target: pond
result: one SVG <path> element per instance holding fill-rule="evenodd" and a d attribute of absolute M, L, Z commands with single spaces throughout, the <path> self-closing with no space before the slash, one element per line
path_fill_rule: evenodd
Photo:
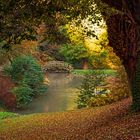
<path fill-rule="evenodd" d="M 76 108 L 76 104 L 75 101 L 79 92 L 78 88 L 81 85 L 83 78 L 82 76 L 78 76 L 70 74 L 58 73 L 49 73 L 45 76 L 49 79 L 50 82 L 49 83 L 48 89 L 46 94 L 41 95 L 33 100 L 24 110 L 17 111 L 19 112 L 17 113 L 24 114 L 40 113 L 53 112 L 57 112 L 69 110 L 72 110 Z"/>

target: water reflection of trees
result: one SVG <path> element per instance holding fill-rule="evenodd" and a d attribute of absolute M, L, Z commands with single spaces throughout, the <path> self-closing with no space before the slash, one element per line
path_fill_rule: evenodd
<path fill-rule="evenodd" d="M 74 77 L 72 74 L 66 74 L 54 73 L 50 73 L 49 75 L 48 73 L 48 78 L 50 82 L 49 84 L 51 84 L 48 86 L 59 86 L 61 83 L 61 87 L 63 84 L 65 86 L 71 82 Z"/>

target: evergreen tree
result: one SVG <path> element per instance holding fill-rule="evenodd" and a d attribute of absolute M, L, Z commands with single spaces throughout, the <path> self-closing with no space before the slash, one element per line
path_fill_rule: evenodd
<path fill-rule="evenodd" d="M 106 89 L 102 88 L 101 87 L 105 84 L 104 81 L 105 76 L 106 75 L 97 73 L 94 73 L 86 75 L 81 86 L 80 91 L 80 95 L 79 93 L 78 98 L 76 102 L 77 102 L 77 107 L 79 108 L 88 107 L 88 104 L 90 100 L 92 97 L 96 97 L 96 95 L 101 94 L 102 94 L 106 93 Z"/>

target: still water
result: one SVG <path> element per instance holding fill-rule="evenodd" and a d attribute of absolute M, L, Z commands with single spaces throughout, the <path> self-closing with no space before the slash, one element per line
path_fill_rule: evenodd
<path fill-rule="evenodd" d="M 50 112 L 57 112 L 69 110 L 72 110 L 76 108 L 76 104 L 75 101 L 79 92 L 78 88 L 81 85 L 83 78 L 82 76 L 78 76 L 70 74 L 58 73 L 48 73 L 47 76 L 49 80 L 49 84 L 48 89 L 46 94 L 40 95 L 36 98 L 23 110 L 18 111 L 18 113 L 23 114 L 41 113 Z"/>

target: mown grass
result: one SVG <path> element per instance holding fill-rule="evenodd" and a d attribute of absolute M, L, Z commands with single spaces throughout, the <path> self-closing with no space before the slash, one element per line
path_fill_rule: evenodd
<path fill-rule="evenodd" d="M 89 70 L 78 69 L 74 69 L 72 72 L 73 74 L 82 75 L 94 73 L 99 74 L 105 74 L 109 76 L 116 76 L 117 75 L 117 71 L 115 70 L 106 69 L 102 70 L 93 70 L 87 69 Z"/>
<path fill-rule="evenodd" d="M 128 111 L 131 103 L 132 102 L 128 99 L 123 100 L 123 101 L 102 107 L 94 109 L 85 109 L 58 113 L 38 114 L 27 115 L 14 118 L 10 118 L 2 120 L 0 120 L 0 139 L 3 140 L 126 140 L 137 140 L 138 136 L 140 138 L 140 113 L 134 114 Z"/>

